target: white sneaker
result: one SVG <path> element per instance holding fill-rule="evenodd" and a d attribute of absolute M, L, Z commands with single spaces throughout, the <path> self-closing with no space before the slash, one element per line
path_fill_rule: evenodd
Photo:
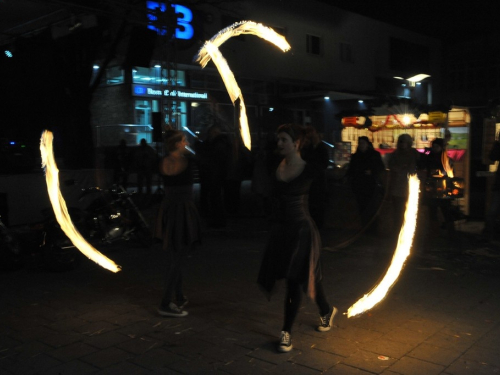
<path fill-rule="evenodd" d="M 157 310 L 158 312 L 161 316 L 170 317 L 184 317 L 188 315 L 188 312 L 183 310 L 176 305 L 175 303 L 171 302 L 170 302 L 168 307 L 161 307 Z"/>
<path fill-rule="evenodd" d="M 279 343 L 276 349 L 280 352 L 287 352 L 291 351 L 293 347 L 292 345 L 292 341 L 290 333 L 286 331 L 281 331 L 281 334 Z"/>
<path fill-rule="evenodd" d="M 320 316 L 320 320 L 321 322 L 319 326 L 317 328 L 318 331 L 323 332 L 329 331 L 331 329 L 333 320 L 338 310 L 334 307 L 332 307 L 332 310 L 327 314 L 323 316 Z"/>

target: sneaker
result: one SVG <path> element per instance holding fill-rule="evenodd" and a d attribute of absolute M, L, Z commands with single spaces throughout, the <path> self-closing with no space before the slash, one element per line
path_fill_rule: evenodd
<path fill-rule="evenodd" d="M 182 296 L 182 298 L 178 299 L 177 298 L 176 305 L 181 309 L 182 309 L 187 305 L 189 301 L 186 296 Z"/>
<path fill-rule="evenodd" d="M 317 328 L 318 331 L 323 332 L 329 331 L 331 329 L 333 320 L 338 310 L 334 307 L 332 307 L 332 310 L 327 314 L 323 316 L 320 316 L 320 320 L 321 322 L 319 326 Z"/>
<path fill-rule="evenodd" d="M 170 302 L 167 308 L 162 306 L 157 310 L 158 312 L 161 316 L 172 317 L 184 317 L 188 315 L 188 312 L 183 310 L 173 302 Z"/>
<path fill-rule="evenodd" d="M 291 351 L 293 347 L 292 345 L 292 341 L 290 333 L 285 331 L 281 331 L 281 335 L 279 343 L 276 349 L 280 352 L 287 352 Z"/>

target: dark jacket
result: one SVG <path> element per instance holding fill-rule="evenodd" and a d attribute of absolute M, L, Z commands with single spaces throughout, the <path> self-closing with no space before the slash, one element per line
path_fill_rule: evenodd
<path fill-rule="evenodd" d="M 494 162 L 496 161 L 500 161 L 500 142 L 495 140 L 492 150 L 491 150 L 489 155 L 489 159 Z M 492 188 L 493 191 L 497 191 L 500 190 L 500 168 L 497 168 L 496 172 L 495 173 L 495 177 L 494 182 Z"/>

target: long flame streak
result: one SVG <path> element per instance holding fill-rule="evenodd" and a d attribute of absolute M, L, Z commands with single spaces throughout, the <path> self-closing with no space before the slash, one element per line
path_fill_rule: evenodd
<path fill-rule="evenodd" d="M 372 308 L 382 300 L 387 294 L 389 290 L 397 280 L 406 260 L 409 255 L 412 244 L 415 231 L 418 210 L 419 188 L 419 180 L 416 175 L 409 176 L 409 195 L 402 228 L 399 235 L 398 242 L 392 261 L 384 277 L 374 289 L 360 299 L 348 309 L 347 314 L 348 318 L 362 313 Z"/>
<path fill-rule="evenodd" d="M 448 155 L 445 149 L 442 153 L 441 157 L 441 161 L 445 172 L 446 172 L 447 177 L 451 178 L 455 177 L 454 176 L 453 170 L 450 164 Z"/>
<path fill-rule="evenodd" d="M 284 52 L 288 51 L 291 47 L 283 36 L 275 32 L 273 29 L 262 24 L 251 21 L 240 21 L 221 30 L 206 43 L 210 43 L 218 47 L 233 36 L 237 36 L 243 34 L 248 34 L 255 35 L 270 42 L 279 48 Z M 210 60 L 210 56 L 207 55 L 206 44 L 199 50 L 197 60 L 203 68 Z"/>
<path fill-rule="evenodd" d="M 244 145 L 250 150 L 251 148 L 251 138 L 246 113 L 246 109 L 241 91 L 226 61 L 220 52 L 218 48 L 220 46 L 231 37 L 243 34 L 250 34 L 258 36 L 270 42 L 285 52 L 289 50 L 290 46 L 284 37 L 276 32 L 272 29 L 261 24 L 250 21 L 243 21 L 234 24 L 220 31 L 208 41 L 206 41 L 198 53 L 196 60 L 204 68 L 211 59 L 213 61 L 221 76 L 233 104 L 239 97 L 240 101 L 240 131 Z"/>
<path fill-rule="evenodd" d="M 40 147 L 42 162 L 42 168 L 45 168 L 45 175 L 49 197 L 57 220 L 61 228 L 74 245 L 86 256 L 104 268 L 116 273 L 122 269 L 120 267 L 89 244 L 81 235 L 74 226 L 72 222 L 64 199 L 60 191 L 58 177 L 59 171 L 54 159 L 52 146 L 53 134 L 49 131 L 44 131 L 41 138 Z"/>
<path fill-rule="evenodd" d="M 241 95 L 241 91 L 229 66 L 226 59 L 225 59 L 216 45 L 211 42 L 207 42 L 205 45 L 207 53 L 214 63 L 221 76 L 227 91 L 233 104 Z"/>

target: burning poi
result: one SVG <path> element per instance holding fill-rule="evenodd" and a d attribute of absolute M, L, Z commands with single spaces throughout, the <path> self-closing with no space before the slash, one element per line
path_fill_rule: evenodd
<path fill-rule="evenodd" d="M 230 26 L 220 31 L 209 40 L 207 40 L 199 51 L 196 60 L 203 68 L 212 59 L 220 74 L 233 104 L 238 98 L 240 101 L 240 130 L 243 142 L 247 149 L 251 150 L 251 140 L 246 113 L 246 109 L 241 91 L 230 68 L 218 48 L 222 44 L 231 37 L 243 34 L 250 34 L 255 35 L 270 42 L 280 49 L 284 52 L 288 51 L 291 47 L 283 36 L 277 33 L 271 28 L 252 21 L 241 21 Z"/>
<path fill-rule="evenodd" d="M 112 261 L 97 250 L 87 242 L 74 226 L 72 222 L 64 199 L 59 188 L 59 181 L 58 176 L 59 172 L 53 154 L 53 149 L 52 144 L 53 140 L 53 136 L 52 132 L 46 130 L 42 133 L 40 147 L 42 162 L 42 166 L 45 170 L 46 183 L 50 200 L 57 220 L 62 230 L 71 241 L 82 253 L 102 267 L 116 273 L 122 269 Z"/>
<path fill-rule="evenodd" d="M 358 315 L 372 308 L 386 296 L 389 290 L 395 283 L 404 265 L 404 263 L 409 255 L 412 244 L 415 231 L 418 210 L 419 190 L 419 178 L 415 175 L 409 176 L 409 194 L 403 224 L 398 239 L 397 246 L 390 265 L 384 277 L 377 286 L 361 298 L 353 305 L 348 309 L 347 314 L 348 318 Z"/>

